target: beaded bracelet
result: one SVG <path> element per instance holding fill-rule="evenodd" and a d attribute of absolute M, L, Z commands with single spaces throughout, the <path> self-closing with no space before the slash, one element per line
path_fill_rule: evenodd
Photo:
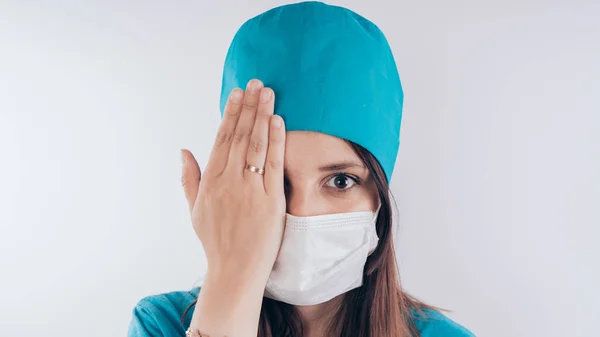
<path fill-rule="evenodd" d="M 190 327 L 186 330 L 185 335 L 187 337 L 209 337 L 211 336 L 201 333 L 198 329 L 194 329 Z"/>

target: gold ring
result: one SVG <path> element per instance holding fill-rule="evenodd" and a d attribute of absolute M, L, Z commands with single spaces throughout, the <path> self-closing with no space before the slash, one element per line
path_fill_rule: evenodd
<path fill-rule="evenodd" d="M 245 168 L 252 172 L 257 173 L 261 175 L 263 175 L 265 171 L 264 168 L 259 168 L 249 164 L 247 164 Z"/>

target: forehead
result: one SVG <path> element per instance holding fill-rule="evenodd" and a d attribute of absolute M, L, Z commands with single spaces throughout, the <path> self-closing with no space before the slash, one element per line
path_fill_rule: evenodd
<path fill-rule="evenodd" d="M 318 132 L 304 131 L 289 131 L 286 135 L 286 145 L 284 162 L 284 166 L 287 172 L 291 174 L 301 171 L 317 171 L 319 167 L 324 165 L 347 161 L 356 161 L 360 163 L 360 159 L 345 140 L 337 137 Z"/>

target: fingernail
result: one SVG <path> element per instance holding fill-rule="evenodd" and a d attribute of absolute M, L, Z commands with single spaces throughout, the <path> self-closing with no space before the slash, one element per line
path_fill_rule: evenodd
<path fill-rule="evenodd" d="M 271 90 L 270 90 L 267 88 L 263 88 L 261 92 L 261 96 L 260 97 L 262 103 L 265 103 L 269 101 L 271 97 Z"/>
<path fill-rule="evenodd" d="M 248 91 L 253 94 L 257 94 L 260 90 L 262 86 L 260 81 L 255 79 L 253 79 L 248 83 L 247 87 L 247 91 Z"/>
<path fill-rule="evenodd" d="M 282 119 L 281 117 L 277 115 L 273 115 L 271 119 L 271 123 L 273 127 L 278 128 L 280 128 L 282 124 Z"/>
<path fill-rule="evenodd" d="M 184 164 L 186 163 L 186 159 L 185 154 L 183 149 L 180 150 L 181 163 Z"/>
<path fill-rule="evenodd" d="M 237 88 L 233 90 L 230 97 L 232 102 L 236 103 L 240 103 L 242 99 L 242 93 L 240 89 Z"/>

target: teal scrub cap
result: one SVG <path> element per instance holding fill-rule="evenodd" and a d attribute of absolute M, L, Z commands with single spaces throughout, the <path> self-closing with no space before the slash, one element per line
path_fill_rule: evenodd
<path fill-rule="evenodd" d="M 237 87 L 244 88 L 247 82 L 255 77 L 275 91 L 275 112 L 284 119 L 287 131 L 299 130 L 320 132 L 357 143 L 372 153 L 382 166 L 389 184 L 398 152 L 403 100 L 403 91 L 392 52 L 384 35 L 374 23 L 348 9 L 319 2 L 302 2 L 274 8 L 246 21 L 236 33 L 227 54 L 224 66 L 220 101 L 221 117 L 230 91 Z"/>

